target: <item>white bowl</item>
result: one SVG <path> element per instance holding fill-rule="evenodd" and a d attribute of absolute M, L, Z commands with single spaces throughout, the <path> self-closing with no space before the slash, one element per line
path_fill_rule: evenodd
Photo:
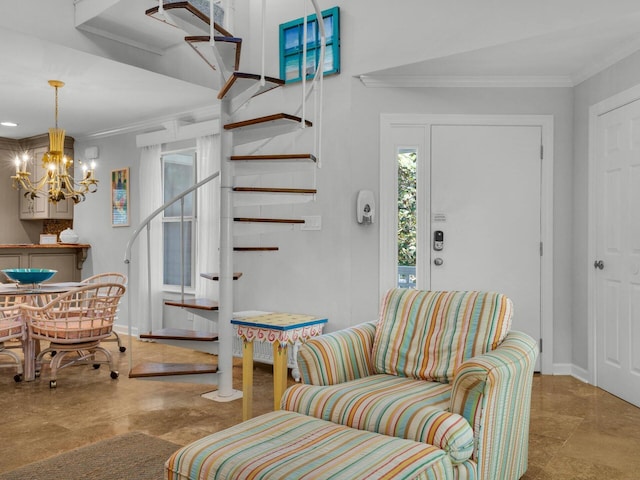
<path fill-rule="evenodd" d="M 73 230 L 69 229 L 65 229 L 59 235 L 61 243 L 71 244 L 75 244 L 79 243 L 79 238 L 78 236 Z"/>

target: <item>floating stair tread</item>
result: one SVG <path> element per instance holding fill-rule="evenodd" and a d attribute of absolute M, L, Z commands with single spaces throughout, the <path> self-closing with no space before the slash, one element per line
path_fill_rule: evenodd
<path fill-rule="evenodd" d="M 237 37 L 214 36 L 214 42 L 222 60 L 228 70 L 233 71 L 238 69 L 240 63 L 242 39 Z M 187 36 L 184 40 L 212 69 L 217 70 L 217 60 L 213 48 L 209 45 L 210 41 L 210 36 L 206 35 L 199 35 L 197 36 Z"/>
<path fill-rule="evenodd" d="M 218 99 L 222 99 L 226 97 L 232 98 L 253 86 L 261 80 L 261 76 L 257 74 L 244 73 L 235 71 L 229 78 L 218 94 Z M 265 85 L 261 86 L 252 96 L 254 97 L 285 84 L 284 80 L 277 78 L 265 76 Z"/>
<path fill-rule="evenodd" d="M 163 9 L 184 25 L 180 25 L 168 22 L 159 12 L 159 7 L 156 6 L 145 11 L 146 15 L 175 27 L 183 29 L 190 26 L 203 33 L 209 32 L 210 28 L 210 21 L 209 16 L 202 12 L 196 7 L 187 1 L 168 3 L 163 4 Z M 214 22 L 214 30 L 224 37 L 233 37 L 234 36 L 218 24 Z M 192 33 L 191 29 L 186 32 Z"/>
<path fill-rule="evenodd" d="M 317 160 L 315 156 L 311 154 L 282 154 L 266 155 L 234 155 L 230 157 L 230 161 L 309 161 L 316 162 Z"/>
<path fill-rule="evenodd" d="M 170 363 L 155 363 L 151 362 L 137 365 L 132 368 L 129 373 L 129 378 L 157 377 L 164 376 L 204 374 L 218 373 L 217 365 L 209 363 L 200 364 L 188 363 L 190 364 Z"/>
<path fill-rule="evenodd" d="M 225 131 L 230 131 L 234 132 L 233 140 L 235 145 L 240 145 L 292 133 L 299 131 L 302 127 L 300 118 L 295 116 L 283 113 L 279 113 L 262 117 L 231 123 L 224 126 Z M 311 127 L 312 123 L 305 119 L 306 126 Z"/>
<path fill-rule="evenodd" d="M 275 124 L 283 124 L 288 125 L 292 123 L 301 123 L 301 118 L 296 116 L 284 113 L 279 113 L 266 116 L 245 120 L 224 125 L 224 129 L 228 130 L 253 128 L 257 128 L 266 123 Z M 312 122 L 305 120 L 305 124 L 310 127 L 312 126 Z"/>
<path fill-rule="evenodd" d="M 306 220 L 300 219 L 289 219 L 267 218 L 241 217 L 234 217 L 234 221 L 239 222 L 265 223 L 270 223 L 293 224 L 304 224 Z"/>
<path fill-rule="evenodd" d="M 207 279 L 215 281 L 219 281 L 219 273 L 201 273 L 200 276 Z M 233 279 L 236 280 L 240 278 L 243 274 L 242 272 L 234 272 L 233 275 Z"/>
<path fill-rule="evenodd" d="M 259 251 L 278 251 L 280 247 L 234 247 L 234 251 L 242 252 Z"/>
<path fill-rule="evenodd" d="M 267 193 L 277 193 L 300 194 L 316 194 L 318 190 L 314 189 L 306 189 L 290 188 L 268 187 L 234 187 L 232 191 L 239 192 L 244 192 Z"/>
<path fill-rule="evenodd" d="M 141 334 L 140 338 L 151 339 L 182 340 L 201 341 L 206 342 L 218 340 L 218 333 L 198 331 L 183 329 L 169 328 L 159 330 L 146 334 Z"/>
<path fill-rule="evenodd" d="M 176 306 L 180 307 L 214 311 L 212 310 L 218 310 L 219 308 L 218 302 L 209 299 L 203 298 L 196 298 L 183 301 L 179 301 L 166 300 L 164 303 L 169 306 Z"/>

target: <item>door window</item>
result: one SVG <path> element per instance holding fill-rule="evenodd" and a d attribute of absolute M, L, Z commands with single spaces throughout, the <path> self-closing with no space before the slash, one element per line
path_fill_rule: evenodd
<path fill-rule="evenodd" d="M 398 193 L 397 208 L 398 222 L 397 245 L 398 251 L 397 255 L 398 287 L 403 288 L 416 288 L 417 222 L 417 199 L 416 195 L 417 187 L 417 148 L 399 148 L 397 154 Z"/>

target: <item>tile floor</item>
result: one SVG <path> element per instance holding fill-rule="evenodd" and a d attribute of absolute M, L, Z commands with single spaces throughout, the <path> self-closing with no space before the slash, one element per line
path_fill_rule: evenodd
<path fill-rule="evenodd" d="M 211 390 L 208 386 L 127 379 L 128 355 L 119 353 L 115 344 L 111 342 L 108 346 L 118 359 L 121 376 L 118 380 L 111 380 L 106 368 L 74 367 L 59 372 L 57 389 L 49 389 L 46 369 L 41 379 L 31 382 L 14 383 L 12 370 L 0 368 L 0 401 L 2 444 L 0 451 L 0 472 L 12 470 L 22 465 L 128 431 L 141 431 L 182 445 L 241 421 L 241 400 L 220 404 L 199 396 Z M 640 410 L 603 391 L 570 377 L 536 375 L 533 386 L 529 468 L 525 480 L 562 480 L 577 479 L 638 480 L 640 475 Z M 134 361 L 196 362 L 210 360 L 208 355 L 156 344 L 134 341 Z M 257 364 L 254 379 L 254 415 L 268 412 L 272 407 L 271 366 Z M 241 363 L 238 359 L 234 368 L 234 387 L 241 389 Z M 0 363 L 7 358 L 0 356 Z"/>

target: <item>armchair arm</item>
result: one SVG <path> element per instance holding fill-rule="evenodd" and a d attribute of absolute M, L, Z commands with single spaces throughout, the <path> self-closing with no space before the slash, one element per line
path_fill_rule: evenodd
<path fill-rule="evenodd" d="M 453 383 L 450 410 L 463 416 L 472 426 L 474 431 L 475 447 L 473 457 L 478 463 L 478 478 L 482 480 L 503 479 L 519 479 L 527 469 L 531 390 L 534 366 L 538 351 L 537 344 L 533 339 L 524 333 L 512 331 L 495 350 L 473 358 L 461 364 L 456 373 Z"/>
<path fill-rule="evenodd" d="M 297 359 L 303 383 L 315 385 L 332 385 L 368 376 L 372 373 L 371 354 L 375 330 L 375 322 L 369 322 L 312 338 L 300 346 Z"/>

